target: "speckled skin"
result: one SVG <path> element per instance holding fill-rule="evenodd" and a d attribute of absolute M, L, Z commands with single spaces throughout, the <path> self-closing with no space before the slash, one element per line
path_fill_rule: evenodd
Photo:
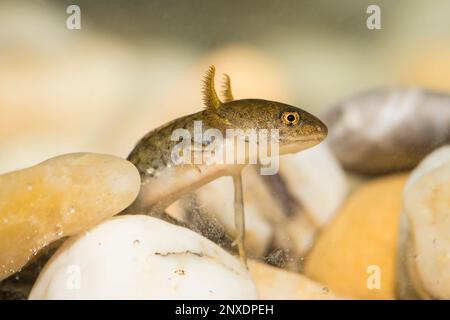
<path fill-rule="evenodd" d="M 128 158 L 138 169 L 142 178 L 142 187 L 141 192 L 131 209 L 135 213 L 161 212 L 181 195 L 197 188 L 221 176 L 231 175 L 242 169 L 242 165 L 209 165 L 203 164 L 198 166 L 190 165 L 172 165 L 171 150 L 179 142 L 170 140 L 172 133 L 175 129 L 182 128 L 189 130 L 193 136 L 194 121 L 202 119 L 203 131 L 209 128 L 219 129 L 225 135 L 225 129 L 279 129 L 279 138 L 280 154 L 297 152 L 317 144 L 327 136 L 327 128 L 319 119 L 304 110 L 282 103 L 257 99 L 243 99 L 220 104 L 217 108 L 207 108 L 200 112 L 182 117 L 160 127 L 150 132 L 140 140 Z M 284 123 L 282 115 L 286 112 L 297 112 L 301 120 L 295 125 Z"/>

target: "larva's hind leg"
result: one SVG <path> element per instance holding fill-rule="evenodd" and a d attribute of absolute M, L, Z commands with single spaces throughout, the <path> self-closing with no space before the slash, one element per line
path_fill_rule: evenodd
<path fill-rule="evenodd" d="M 234 175 L 233 174 L 234 190 L 234 204 L 235 216 L 236 238 L 234 244 L 238 246 L 238 249 L 241 260 L 247 268 L 247 262 L 245 248 L 245 220 L 244 209 L 243 196 L 242 177 L 240 172 Z"/>

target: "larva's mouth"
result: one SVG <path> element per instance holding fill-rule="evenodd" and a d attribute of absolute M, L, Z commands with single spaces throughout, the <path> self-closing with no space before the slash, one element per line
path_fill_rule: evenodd
<path fill-rule="evenodd" d="M 297 141 L 284 144 L 281 144 L 279 148 L 279 153 L 281 154 L 285 154 L 296 153 L 301 151 L 312 147 L 320 143 L 325 138 L 322 136 L 318 137 L 311 137 L 300 140 Z"/>

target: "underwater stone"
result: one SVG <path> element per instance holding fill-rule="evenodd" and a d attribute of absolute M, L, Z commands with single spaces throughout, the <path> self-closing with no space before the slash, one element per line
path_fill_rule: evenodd
<path fill-rule="evenodd" d="M 305 275 L 326 286 L 337 294 L 341 294 L 351 298 L 368 299 L 395 299 L 395 285 L 399 221 L 402 208 L 402 192 L 408 176 L 407 174 L 396 174 L 375 179 L 363 184 L 350 195 L 334 219 L 323 231 L 318 238 L 311 252 L 306 258 L 305 269 Z"/>
<path fill-rule="evenodd" d="M 45 246 L 58 239 L 79 233 L 88 229 L 123 210 L 136 198 L 140 187 L 140 178 L 137 170 L 130 162 L 114 156 L 86 153 L 74 153 L 60 156 L 50 159 L 32 167 L 1 175 L 0 180 L 0 281 L 18 271 Z"/>
<path fill-rule="evenodd" d="M 156 218 L 140 215 L 129 215 L 111 218 L 86 233 L 67 240 L 58 250 L 44 268 L 34 286 L 29 299 L 256 299 L 258 294 L 248 271 L 238 258 L 231 255 L 211 241 L 188 229 L 173 225 Z"/>
<path fill-rule="evenodd" d="M 399 266 L 398 293 L 401 298 L 429 298 L 450 299 L 450 240 L 448 236 L 450 232 L 450 145 L 438 149 L 425 158 L 413 172 L 406 186 L 403 199 L 404 207 L 400 245 L 402 255 L 399 259 Z"/>
<path fill-rule="evenodd" d="M 259 295 L 260 299 L 267 300 L 276 300 L 280 299 L 287 300 L 320 300 L 343 299 L 326 287 L 309 279 L 303 275 L 295 272 L 286 271 L 255 260 L 249 260 L 249 269 L 255 282 Z"/>
<path fill-rule="evenodd" d="M 416 182 L 421 177 L 431 171 L 449 162 L 450 162 L 450 145 L 446 145 L 439 148 L 434 151 L 425 157 L 416 168 L 412 171 L 410 176 L 405 187 L 405 191 Z"/>
<path fill-rule="evenodd" d="M 322 143 L 311 148 L 295 154 L 290 154 L 280 157 L 280 175 L 287 185 L 290 194 L 302 207 L 306 208 L 310 215 L 309 218 L 316 227 L 321 227 L 327 224 L 334 216 L 336 212 L 346 197 L 348 192 L 347 180 L 344 172 L 340 164 L 326 142 Z"/>
<path fill-rule="evenodd" d="M 394 172 L 413 168 L 429 153 L 436 148 L 450 142 L 450 95 L 413 88 L 397 89 L 379 89 L 377 90 L 351 98 L 330 109 L 324 116 L 324 121 L 330 129 L 327 140 L 339 160 L 347 170 L 365 174 L 377 174 Z"/>

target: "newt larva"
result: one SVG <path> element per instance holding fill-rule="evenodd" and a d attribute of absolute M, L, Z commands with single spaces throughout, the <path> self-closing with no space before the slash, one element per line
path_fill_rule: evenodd
<path fill-rule="evenodd" d="M 262 161 L 260 150 L 256 150 L 246 146 L 245 161 L 229 161 L 210 163 L 203 161 L 199 163 L 174 163 L 173 150 L 179 145 L 179 141 L 173 140 L 173 132 L 178 129 L 184 129 L 194 137 L 196 133 L 195 124 L 200 122 L 205 133 L 208 129 L 219 131 L 225 138 L 221 140 L 214 140 L 215 150 L 228 150 L 226 146 L 235 142 L 234 137 L 227 137 L 228 130 L 240 130 L 245 133 L 255 130 L 276 130 L 277 138 L 278 154 L 295 153 L 318 144 L 326 137 L 328 130 L 324 123 L 316 117 L 302 109 L 278 102 L 259 99 L 250 99 L 234 100 L 231 88 L 230 78 L 226 75 L 224 79 L 223 102 L 219 98 L 214 87 L 215 67 L 211 66 L 204 77 L 203 98 L 206 108 L 199 112 L 179 118 L 151 131 L 140 140 L 128 157 L 129 161 L 136 165 L 142 178 L 142 186 L 139 195 L 128 211 L 132 213 L 143 213 L 155 215 L 162 214 L 167 207 L 181 196 L 202 186 L 213 180 L 223 176 L 233 176 L 235 195 L 234 205 L 235 209 L 235 221 L 237 233 L 236 243 L 241 257 L 245 262 L 244 239 L 245 229 L 244 220 L 241 171 L 255 156 L 258 162 Z M 194 142 L 192 153 L 205 153 L 209 145 Z"/>

